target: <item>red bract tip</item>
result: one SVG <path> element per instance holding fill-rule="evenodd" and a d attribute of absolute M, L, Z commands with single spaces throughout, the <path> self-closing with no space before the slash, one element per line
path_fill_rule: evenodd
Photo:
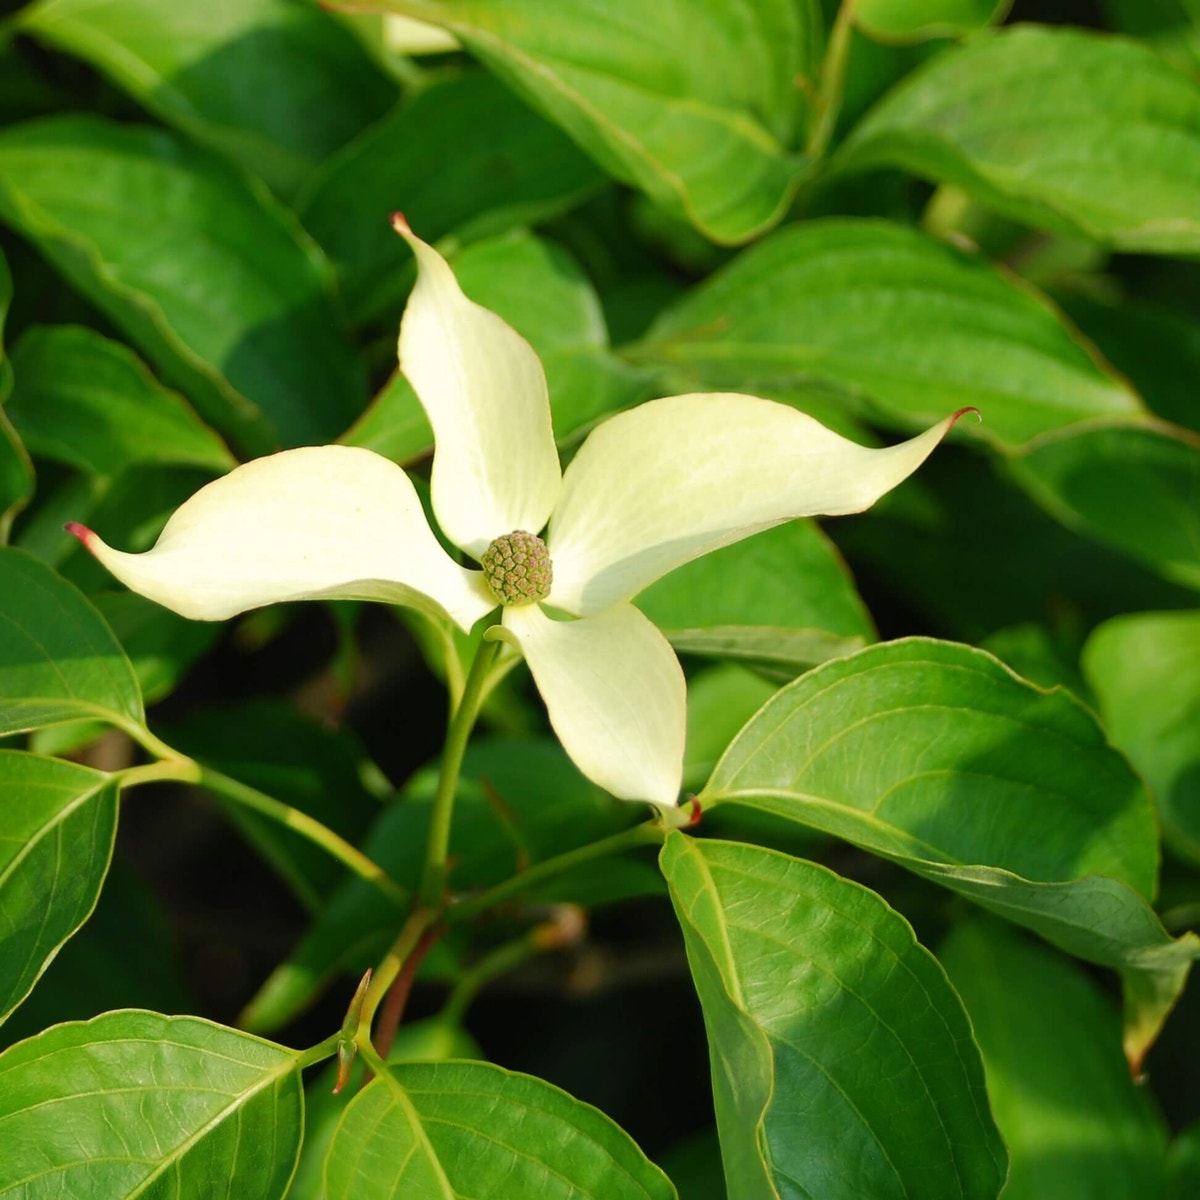
<path fill-rule="evenodd" d="M 399 212 L 392 212 L 390 219 L 393 229 L 398 233 L 402 235 L 411 234 L 411 229 L 403 213 Z"/>
<path fill-rule="evenodd" d="M 969 413 L 974 414 L 979 422 L 982 422 L 982 415 L 979 409 L 973 406 L 967 406 L 958 410 L 952 415 L 951 422 L 952 425 L 965 415 Z"/>
<path fill-rule="evenodd" d="M 69 522 L 64 525 L 64 530 L 76 537 L 84 546 L 90 550 L 90 541 L 95 536 L 91 530 L 85 526 L 77 522 Z"/>

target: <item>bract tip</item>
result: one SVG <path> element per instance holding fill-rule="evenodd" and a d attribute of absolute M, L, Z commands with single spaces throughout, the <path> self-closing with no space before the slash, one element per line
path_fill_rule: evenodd
<path fill-rule="evenodd" d="M 403 236 L 411 235 L 412 231 L 403 213 L 397 211 L 392 213 L 390 219 L 393 229 L 398 233 Z"/>

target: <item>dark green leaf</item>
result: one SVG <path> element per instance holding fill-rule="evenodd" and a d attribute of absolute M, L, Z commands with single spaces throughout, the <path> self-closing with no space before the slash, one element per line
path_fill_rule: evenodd
<path fill-rule="evenodd" d="M 1004 1179 L 1005 1152 L 988 1110 L 982 1068 L 966 1015 L 935 959 L 917 943 L 910 927 L 875 894 L 815 864 L 740 843 L 697 840 L 670 833 L 660 859 L 681 925 L 708 1032 L 718 1127 L 728 1188 L 732 1197 L 820 1196 L 823 1200 L 887 1200 L 918 1195 L 995 1198 Z"/>
<path fill-rule="evenodd" d="M 1200 435 L 1165 427 L 1096 426 L 1046 437 L 1010 464 L 1017 480 L 1060 521 L 1153 567 L 1172 581 L 1200 590 Z"/>
<path fill-rule="evenodd" d="M 206 420 L 248 453 L 332 439 L 356 416 L 364 403 L 361 372 L 328 291 L 327 267 L 318 250 L 299 232 L 290 216 L 218 159 L 160 130 L 71 115 L 12 127 L 0 135 L 0 215 L 37 245 L 40 251 L 130 337 L 170 381 L 186 393 Z"/>
<path fill-rule="evenodd" d="M 689 679 L 687 693 L 687 733 L 684 766 L 684 789 L 696 790 L 704 785 L 717 761 L 741 728 L 774 693 L 775 686 L 757 674 L 739 665 L 723 664 L 708 669 Z"/>
<path fill-rule="evenodd" d="M 158 462 L 203 467 L 220 474 L 237 464 L 219 438 L 201 422 L 183 398 L 163 388 L 130 350 L 81 326 L 35 327 L 24 334 L 12 357 L 17 382 L 7 410 L 28 449 L 35 457 L 63 463 L 96 475 L 110 475 L 137 462 Z"/>
<path fill-rule="evenodd" d="M 1109 737 L 1130 759 L 1151 786 L 1168 843 L 1195 865 L 1200 865 L 1200 695 L 1200 612 L 1138 614 L 1115 618 L 1096 629 L 1084 650 L 1083 669 L 1099 701 L 1099 710 Z"/>
<path fill-rule="evenodd" d="M 153 0 L 42 0 L 22 13 L 19 27 L 52 47 L 78 56 L 103 73 L 161 119 L 228 156 L 284 194 L 291 194 L 321 160 L 382 114 L 395 97 L 395 88 L 346 28 L 317 6 L 285 0 L 207 0 L 202 4 L 161 4 Z"/>
<path fill-rule="evenodd" d="M 1012 0 L 858 0 L 853 16 L 858 26 L 871 36 L 886 40 L 914 40 L 931 37 L 960 36 L 996 22 L 1006 13 Z"/>
<path fill-rule="evenodd" d="M 376 0 L 371 6 L 416 17 L 446 28 L 508 84 L 568 132 L 609 174 L 646 192 L 660 207 L 689 220 L 710 239 L 727 244 L 746 241 L 780 219 L 796 188 L 803 161 L 795 151 L 807 131 L 810 113 L 804 89 L 812 90 L 821 53 L 820 12 L 814 0 L 762 0 L 751 7 L 724 0 L 697 5 L 686 0 L 662 0 L 650 6 L 634 0 L 606 0 L 601 4 L 564 0 L 549 7 L 537 0 L 475 0 L 469 4 L 436 0 Z"/>
<path fill-rule="evenodd" d="M 13 518 L 27 503 L 33 491 L 33 472 L 29 457 L 14 429 L 4 407 L 12 389 L 13 375 L 11 366 L 7 359 L 3 342 L 4 325 L 12 295 L 12 280 L 5 257 L 0 252 L 0 545 L 6 543 Z"/>
<path fill-rule="evenodd" d="M 303 1122 L 303 1097 L 297 1056 L 293 1051 L 197 1018 L 125 1010 L 106 1014 L 90 1022 L 59 1025 L 0 1054 L 0 1131 L 6 1151 L 0 1158 L 0 1191 L 28 1197 L 53 1194 L 121 1200 L 154 1195 L 180 1200 L 212 1200 L 214 1185 L 240 1200 L 278 1200 L 286 1192 L 299 1151 Z"/>
<path fill-rule="evenodd" d="M 78 590 L 38 560 L 16 548 L 0 548 L 0 596 L 5 597 L 0 629 L 0 733 L 18 732 L 66 721 L 87 718 L 103 720 L 130 731 L 142 728 L 144 717 L 138 684 L 123 650 L 98 613 Z"/>
<path fill-rule="evenodd" d="M 664 1175 L 644 1157 L 632 1140 L 602 1113 L 543 1081 L 483 1063 L 453 1062 L 400 1065 L 368 1086 L 350 1103 L 338 1126 L 325 1164 L 324 1183 L 327 1200 L 366 1200 L 404 1195 L 439 1200 L 461 1200 L 494 1194 L 501 1185 L 505 1196 L 571 1200 L 672 1200 L 677 1193 Z"/>
<path fill-rule="evenodd" d="M 1024 223 L 1062 233 L 1080 232 L 1125 251 L 1194 254 L 1200 247 L 1200 83 L 1137 43 L 1074 29 L 1028 25 L 977 37 L 961 49 L 949 51 L 909 77 L 870 113 L 846 143 L 840 162 L 849 169 L 891 164 L 964 189 L 979 202 Z"/>
<path fill-rule="evenodd" d="M 1075 1196 L 1098 1200 L 1138 1200 L 1163 1194 L 1165 1131 L 1147 1092 L 1133 1082 L 1121 1050 L 1120 1020 L 1113 1007 L 1081 969 L 1045 947 L 1025 940 L 998 924 L 975 920 L 954 929 L 939 955 L 968 1012 L 983 1057 L 989 1097 L 1010 1154 L 1010 1172 L 1004 1200 L 1042 1200 L 1050 1196 Z"/>
<path fill-rule="evenodd" d="M 1168 1183 L 1167 1200 L 1191 1200 L 1200 1190 L 1200 1123 L 1194 1123 L 1182 1132 L 1171 1144 L 1168 1156 Z"/>
<path fill-rule="evenodd" d="M 980 408 L 984 422 L 970 430 L 1004 447 L 1018 446 L 1045 432 L 1105 415 L 1140 416 L 1144 411 L 1137 394 L 1099 362 L 1094 352 L 1038 292 L 1004 275 L 984 260 L 904 227 L 884 222 L 839 219 L 808 222 L 781 232 L 743 254 L 664 313 L 653 326 L 638 353 L 687 370 L 701 385 L 741 389 L 816 383 L 837 388 L 906 426 L 928 424 L 967 404 Z"/>
<path fill-rule="evenodd" d="M 350 310 L 357 321 L 396 315 L 412 277 L 411 256 L 389 225 L 388 214 L 400 208 L 417 234 L 432 242 L 454 233 L 462 237 L 488 236 L 562 212 L 600 185 L 602 177 L 562 133 L 532 112 L 489 76 L 473 72 L 433 85 L 389 115 L 328 162 L 301 199 L 299 209 L 304 224 L 331 257 Z"/>
<path fill-rule="evenodd" d="M 0 748 L 0 789 L 5 799 L 0 811 L 0 946 L 0 1021 L 26 996 L 61 945 L 78 929 L 94 908 L 111 856 L 117 821 L 117 785 L 104 773 L 55 759 Z M 0 1085 L 0 1108 L 5 1103 Z"/>

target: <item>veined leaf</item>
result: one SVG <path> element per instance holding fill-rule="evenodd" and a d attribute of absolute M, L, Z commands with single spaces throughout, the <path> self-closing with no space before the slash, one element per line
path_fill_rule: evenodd
<path fill-rule="evenodd" d="M 94 907 L 110 861 L 117 823 L 117 786 L 104 773 L 71 763 L 0 748 L 0 790 L 5 798 L 0 810 L 0 998 L 0 1022 L 23 1000 L 64 942 L 82 925 Z M 0 1117 L 0 1145 L 9 1145 L 3 1136 L 3 1121 Z"/>
<path fill-rule="evenodd" d="M 796 188 L 804 163 L 795 149 L 803 140 L 811 114 L 802 89 L 813 85 L 821 54 L 820 9 L 812 0 L 759 0 L 752 7 L 724 0 L 697 5 L 687 0 L 662 0 L 650 6 L 634 0 L 560 0 L 550 6 L 542 0 L 372 0 L 370 7 L 422 19 L 448 30 L 485 64 L 577 141 L 609 174 L 646 192 L 661 208 L 691 221 L 708 238 L 725 244 L 745 241 L 779 221 Z"/>
<path fill-rule="evenodd" d="M 33 473 L 29 457 L 3 408 L 12 389 L 13 379 L 12 368 L 6 357 L 3 336 L 4 324 L 12 297 L 12 279 L 5 257 L 0 252 L 0 545 L 6 543 L 13 518 L 28 501 L 32 493 Z"/>
<path fill-rule="evenodd" d="M 623 1131 L 600 1112 L 543 1081 L 483 1063 L 403 1063 L 368 1085 L 349 1105 L 337 1127 L 323 1170 L 327 1200 L 372 1200 L 403 1195 L 438 1200 L 464 1200 L 487 1195 L 538 1196 L 553 1200 L 675 1200 L 675 1189 Z"/>
<path fill-rule="evenodd" d="M 901 83 L 865 118 L 844 145 L 839 162 L 844 169 L 892 165 L 962 188 L 982 204 L 1035 227 L 1068 234 L 1080 232 L 1124 251 L 1191 254 L 1200 249 L 1200 83 L 1143 46 L 1128 40 L 1068 28 L 1027 25 L 978 36 L 963 47 L 941 55 Z"/>
<path fill-rule="evenodd" d="M 287 1190 L 298 1157 L 303 1123 L 303 1094 L 296 1052 L 198 1018 L 165 1016 L 137 1010 L 121 1010 L 84 1022 L 59 1025 L 0 1054 L 0 1193 L 25 1196 L 64 1194 L 119 1200 L 155 1195 L 178 1200 L 212 1200 L 214 1182 L 240 1200 L 278 1200 Z"/>
<path fill-rule="evenodd" d="M 1150 907 L 1157 877 L 1158 847 L 1154 815 L 1146 791 L 1085 708 L 1066 691 L 1044 692 L 1015 676 L 988 654 L 968 647 L 921 638 L 880 645 L 816 669 L 779 691 L 746 726 L 718 764 L 700 800 L 702 806 L 732 802 L 760 809 L 851 841 L 1038 933 L 1070 953 L 1124 971 L 1127 991 L 1127 1054 L 1139 1062 L 1180 989 L 1200 944 L 1193 935 L 1173 942 Z"/>
<path fill-rule="evenodd" d="M 669 309 L 653 324 L 638 354 L 688 371 L 700 386 L 746 389 L 814 383 L 837 388 L 906 426 L 926 424 L 966 404 L 980 408 L 984 420 L 975 432 L 1004 448 L 1018 446 L 1043 433 L 1102 416 L 1142 417 L 1140 397 L 1101 363 L 1096 354 L 1041 295 L 980 259 L 910 229 L 881 221 L 832 219 L 808 222 L 780 232 L 747 251 Z"/>
<path fill-rule="evenodd" d="M 1150 785 L 1163 825 L 1167 843 L 1194 864 L 1200 865 L 1200 695 L 1200 612 L 1133 614 L 1112 619 L 1094 630 L 1084 650 L 1082 668 L 1098 699 L 1102 720 L 1109 737 L 1130 759 Z"/>
<path fill-rule="evenodd" d="M 78 719 L 99 719 L 129 730 L 144 726 L 141 694 L 127 657 L 103 619 L 77 589 L 31 555 L 14 548 L 0 547 L 0 594 L 5 598 L 0 620 L 0 735 Z"/>
<path fill-rule="evenodd" d="M 327 263 L 286 212 L 221 161 L 162 130 L 113 123 L 92 117 L 62 116 L 11 127 L 0 134 L 0 215 L 27 238 L 134 341 L 154 364 L 194 402 L 202 417 L 249 454 L 333 439 L 359 413 L 365 399 L 361 368 L 330 295 Z"/>
<path fill-rule="evenodd" d="M 1005 1174 L 1005 1152 L 988 1109 L 982 1067 L 962 1005 L 933 957 L 917 943 L 910 927 L 875 894 L 812 863 L 746 844 L 689 838 L 677 832 L 669 834 L 660 859 L 683 932 L 708 1031 L 718 1126 L 729 1194 L 736 1199 L 817 1196 L 825 1200 L 892 1200 L 924 1194 L 989 1200 L 997 1195 Z"/>
<path fill-rule="evenodd" d="M 1163 1194 L 1166 1130 L 1149 1094 L 1132 1080 L 1121 1050 L 1120 1017 L 1080 967 L 996 923 L 973 920 L 954 929 L 938 954 L 966 1008 L 982 1054 L 992 1108 L 1010 1154 L 1010 1175 L 1003 1193 L 1005 1200 L 1041 1200 L 1052 1195 L 1087 1197 L 1097 1200 L 1138 1200 Z"/>
<path fill-rule="evenodd" d="M 347 29 L 317 6 L 278 0 L 207 0 L 202 4 L 162 4 L 152 0 L 41 0 L 20 14 L 19 28 L 58 50 L 75 54 L 112 79 L 155 115 L 228 156 L 285 195 L 293 192 L 318 163 L 385 111 L 396 95 L 395 88 Z"/>

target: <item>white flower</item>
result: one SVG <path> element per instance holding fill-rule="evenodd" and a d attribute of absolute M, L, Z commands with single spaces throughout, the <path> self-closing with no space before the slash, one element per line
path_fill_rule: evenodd
<path fill-rule="evenodd" d="M 432 423 L 436 445 L 432 471 L 432 507 L 446 538 L 478 562 L 498 537 L 543 531 L 554 577 L 544 601 L 510 593 L 499 632 L 525 656 L 566 753 L 588 777 L 618 797 L 668 806 L 678 803 L 685 730 L 685 682 L 678 660 L 664 636 L 630 601 L 669 570 L 714 549 L 794 517 L 860 512 L 916 469 L 950 428 L 958 413 L 909 441 L 883 449 L 861 448 L 786 405 L 739 394 L 695 394 L 655 400 L 607 419 L 592 432 L 563 474 L 556 453 L 544 374 L 532 348 L 501 319 L 464 297 L 447 262 L 397 218 L 396 227 L 416 254 L 419 278 L 401 324 L 398 356 Z M 294 449 L 248 463 L 201 489 L 170 518 L 154 549 L 140 555 L 115 551 L 84 527 L 72 527 L 92 553 L 127 586 L 189 618 L 219 620 L 277 601 L 333 597 L 388 601 L 447 616 L 465 631 L 499 605 L 482 571 L 464 569 L 442 550 L 427 523 L 413 485 L 400 467 L 368 450 L 337 445 Z"/>

